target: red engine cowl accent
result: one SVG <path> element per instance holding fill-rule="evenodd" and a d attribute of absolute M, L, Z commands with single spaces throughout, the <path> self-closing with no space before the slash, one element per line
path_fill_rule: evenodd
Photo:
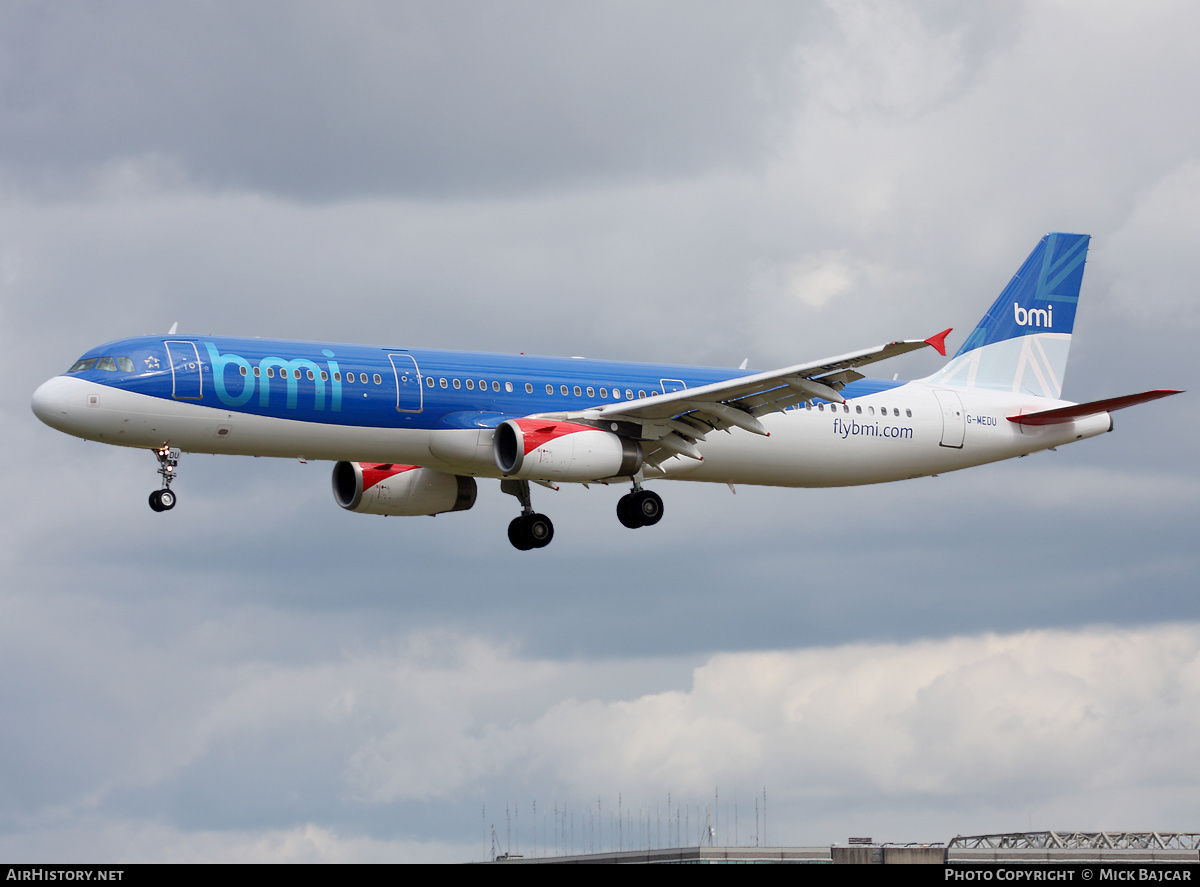
<path fill-rule="evenodd" d="M 642 467 L 643 453 L 639 443 L 591 426 L 551 420 L 519 419 L 506 421 L 497 427 L 494 439 L 494 454 L 496 465 L 505 476 L 534 480 L 589 481 L 612 477 L 632 476 Z"/>
<path fill-rule="evenodd" d="M 477 491 L 476 480 L 416 466 L 385 463 L 362 463 L 338 462 L 333 469 L 332 483 L 335 500 L 343 508 L 359 513 L 404 516 L 429 515 L 470 509 L 475 502 Z"/>

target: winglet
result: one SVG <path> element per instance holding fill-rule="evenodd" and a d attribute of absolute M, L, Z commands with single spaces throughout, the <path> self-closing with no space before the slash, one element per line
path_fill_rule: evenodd
<path fill-rule="evenodd" d="M 939 333 L 924 340 L 925 343 L 933 347 L 937 352 L 943 356 L 947 355 L 945 344 L 946 337 L 951 332 L 953 328 L 949 328 Z"/>

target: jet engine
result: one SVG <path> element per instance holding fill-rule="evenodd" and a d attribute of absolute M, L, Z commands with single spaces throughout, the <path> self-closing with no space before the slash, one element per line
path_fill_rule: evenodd
<path fill-rule="evenodd" d="M 553 420 L 518 419 L 505 421 L 496 428 L 493 449 L 496 466 L 505 476 L 531 480 L 590 481 L 604 478 L 632 476 L 642 467 L 643 453 L 639 443 L 595 427 Z"/>
<path fill-rule="evenodd" d="M 333 494 L 338 505 L 345 509 L 360 513 L 402 516 L 429 515 L 470 509 L 475 503 L 477 488 L 475 479 L 411 465 L 384 463 L 362 463 L 341 461 L 334 466 L 332 477 Z"/>

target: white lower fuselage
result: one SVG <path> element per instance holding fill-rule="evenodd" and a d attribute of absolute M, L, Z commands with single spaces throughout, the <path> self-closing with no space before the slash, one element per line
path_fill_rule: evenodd
<path fill-rule="evenodd" d="M 837 404 L 826 403 L 769 415 L 761 419 L 769 438 L 738 429 L 709 433 L 697 446 L 703 461 L 677 456 L 645 472 L 645 477 L 724 483 L 798 487 L 828 487 L 878 483 L 936 474 L 1028 454 L 1110 431 L 1111 418 L 1107 412 L 1060 424 L 1043 426 L 1015 425 L 1007 417 L 1062 406 L 1066 402 L 989 390 L 941 388 L 918 381 Z M 166 445 L 187 452 L 340 461 L 414 464 L 462 475 L 501 478 L 492 455 L 493 429 L 404 429 L 330 424 L 257 415 L 150 396 L 61 375 L 39 389 L 34 408 L 46 423 L 75 436 L 111 444 L 152 449 Z"/>

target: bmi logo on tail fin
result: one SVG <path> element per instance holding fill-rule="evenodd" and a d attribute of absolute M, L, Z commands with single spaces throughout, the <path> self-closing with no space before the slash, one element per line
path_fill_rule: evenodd
<path fill-rule="evenodd" d="M 1045 235 L 950 362 L 926 381 L 946 386 L 984 388 L 1016 392 L 1057 399 L 1061 393 L 1089 240 L 1089 235 L 1054 233 Z"/>

